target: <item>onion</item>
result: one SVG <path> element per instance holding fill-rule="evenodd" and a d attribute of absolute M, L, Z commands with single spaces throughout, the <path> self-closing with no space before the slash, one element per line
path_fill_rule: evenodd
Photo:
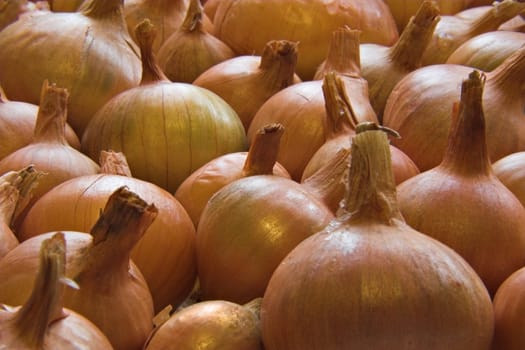
<path fill-rule="evenodd" d="M 401 33 L 399 39 L 394 45 L 390 46 L 368 43 L 360 44 L 361 68 L 362 77 L 368 81 L 370 101 L 379 120 L 381 122 L 386 101 L 392 90 L 399 80 L 400 80 L 410 72 L 420 67 L 422 63 L 423 53 L 430 43 L 434 31 L 440 20 L 439 11 L 435 2 L 429 1 L 423 1 L 418 10 Z"/>
<path fill-rule="evenodd" d="M 445 63 L 449 56 L 456 48 L 469 39 L 480 34 L 495 30 L 502 24 L 518 14 L 525 9 L 525 3 L 521 3 L 516 0 L 504 0 L 501 2 L 495 2 L 492 6 L 480 7 L 465 10 L 452 16 L 442 16 L 434 31 L 433 37 L 431 41 L 427 46 L 422 59 L 422 65 L 428 65 Z"/>
<path fill-rule="evenodd" d="M 14 220 L 19 212 L 23 210 L 29 199 L 33 188 L 37 184 L 39 179 L 43 174 L 35 170 L 31 165 L 18 171 L 10 171 L 0 176 L 0 213 L 1 217 L 0 224 L 0 259 L 11 250 L 18 245 L 19 242 L 12 228 Z"/>
<path fill-rule="evenodd" d="M 152 298 L 147 285 L 140 271 L 130 259 L 130 251 L 156 217 L 159 210 L 152 204 L 148 204 L 134 193 L 122 187 L 112 193 L 101 213 L 100 217 L 90 230 L 90 234 L 72 231 L 63 231 L 67 243 L 66 276 L 71 278 L 80 285 L 78 290 L 67 289 L 64 294 L 64 306 L 81 314 L 94 323 L 107 337 L 115 349 L 129 350 L 141 349 L 153 327 L 152 320 L 154 315 Z M 19 305 L 24 301 L 31 290 L 38 256 L 35 252 L 44 240 L 57 233 L 49 232 L 34 237 L 21 243 L 7 254 L 0 262 L 0 301 L 12 305 Z"/>
<path fill-rule="evenodd" d="M 173 81 L 192 83 L 199 75 L 212 66 L 226 60 L 234 57 L 234 52 L 224 43 L 208 32 L 203 26 L 202 18 L 203 16 L 202 7 L 199 0 L 190 0 L 189 6 L 184 19 L 180 27 L 163 42 L 159 49 L 158 54 L 159 65 L 168 78 Z"/>
<path fill-rule="evenodd" d="M 31 143 L 33 137 L 38 111 L 38 106 L 30 103 L 8 100 L 0 87 L 0 160 L 9 154 Z M 67 122 L 66 124 L 65 136 L 69 145 L 76 149 L 80 149 L 80 142 L 78 136 Z"/>
<path fill-rule="evenodd" d="M 225 186 L 211 197 L 203 211 L 197 229 L 197 261 L 200 292 L 204 300 L 221 299 L 239 303 L 245 303 L 263 295 L 267 284 L 274 270 L 287 253 L 301 241 L 326 225 L 333 217 L 331 211 L 305 188 L 293 180 L 273 175 L 255 175 L 239 179 Z"/>
<path fill-rule="evenodd" d="M 38 104 L 42 82 L 47 79 L 68 90 L 71 95 L 68 106 L 68 120 L 80 139 L 88 122 L 99 108 L 113 96 L 138 84 L 140 80 L 140 56 L 128 33 L 122 13 L 122 0 L 86 0 L 77 13 L 49 13 L 36 16 L 27 16 L 0 32 L 0 46 L 4 52 L 9 52 L 9 55 L 0 55 L 0 83 L 9 99 Z"/>
<path fill-rule="evenodd" d="M 71 286 L 77 286 L 73 281 L 64 282 L 65 262 L 65 240 L 62 233 L 57 233 L 52 237 L 43 241 L 41 247 L 39 255 L 39 268 L 31 295 L 22 307 L 12 308 L 0 304 L 0 323 L 2 330 L 2 337 L 0 341 L 0 348 L 21 349 L 64 349 L 68 350 L 83 349 L 95 349 L 108 350 L 113 349 L 106 336 L 90 321 L 76 312 L 63 308 L 63 283 L 67 283 Z"/>
<path fill-rule="evenodd" d="M 453 102 L 458 99 L 462 79 L 472 72 L 472 68 L 466 66 L 450 64 L 444 64 L 419 68 L 402 79 L 393 90 L 386 104 L 383 121 L 384 125 L 397 131 L 402 135 L 402 139 L 393 139 L 392 143 L 410 157 L 421 171 L 428 170 L 441 162 L 446 146 L 450 122 L 450 112 Z M 523 106 L 525 102 L 525 95 L 523 91 L 525 72 L 525 46 L 522 46 L 491 72 L 486 73 L 486 81 L 483 91 L 483 107 L 486 123 L 488 149 L 491 163 L 505 156 L 525 149 L 525 126 L 523 122 Z"/>
<path fill-rule="evenodd" d="M 512 54 L 525 44 L 525 33 L 508 31 L 496 30 L 498 31 L 492 31 L 478 35 L 468 40 L 458 47 L 448 58 L 446 63 L 464 65 L 482 70 L 486 72 L 491 71 L 503 62 L 506 58 Z"/>
<path fill-rule="evenodd" d="M 45 10 L 49 10 L 46 6 L 44 1 L 39 1 L 36 3 L 31 2 L 27 0 L 12 0 L 8 1 L 6 0 L 2 2 L 0 10 L 0 31 L 6 27 L 10 24 L 18 20 L 20 17 L 32 12 L 32 11 Z"/>
<path fill-rule="evenodd" d="M 281 142 L 282 147 L 277 159 L 288 171 L 294 180 L 300 181 L 304 170 L 308 162 L 314 154 L 334 133 L 329 128 L 338 128 L 328 117 L 326 111 L 326 104 L 322 90 L 328 75 L 322 80 L 308 81 L 295 84 L 284 89 L 272 96 L 260 107 L 252 121 L 248 130 L 248 137 L 251 141 L 256 130 L 269 123 L 277 122 L 283 125 L 285 130 Z M 357 122 L 368 121 L 378 121 L 370 103 L 368 96 L 368 86 L 366 80 L 359 76 L 345 76 L 335 74 L 342 77 L 345 91 L 351 98 L 350 107 Z M 347 122 L 340 118 L 343 126 Z M 347 125 L 341 131 L 348 130 Z"/>
<path fill-rule="evenodd" d="M 290 178 L 289 174 L 285 168 L 275 160 L 279 151 L 280 138 L 285 130 L 281 124 L 269 124 L 259 130 L 254 139 L 248 152 L 233 152 L 213 159 L 192 173 L 177 189 L 175 196 L 187 211 L 196 228 L 203 210 L 212 195 L 228 184 L 240 178 L 255 175 L 266 175 L 273 174 L 284 177 Z"/>
<path fill-rule="evenodd" d="M 174 194 L 180 184 L 194 171 L 212 159 L 221 155 L 246 149 L 246 135 L 240 119 L 232 108 L 221 98 L 209 90 L 186 83 L 173 83 L 168 80 L 157 65 L 151 46 L 156 34 L 153 24 L 147 19 L 137 26 L 144 68 L 141 85 L 116 96 L 99 110 L 88 126 L 81 140 L 82 150 L 93 159 L 97 159 L 101 151 L 110 149 L 125 154 L 133 176 L 145 181 L 151 182 Z"/>
<path fill-rule="evenodd" d="M 254 313 L 249 307 L 222 300 L 212 300 L 199 302 L 174 313 L 158 327 L 153 335 L 145 345 L 144 350 L 169 349 L 197 349 L 203 346 L 203 338 L 207 347 L 224 350 L 262 350 L 258 317 Z"/>
<path fill-rule="evenodd" d="M 525 297 L 525 268 L 522 267 L 507 278 L 498 289 L 493 301 L 495 316 L 495 329 L 493 345 L 493 349 L 516 350 L 520 350 L 524 348 L 525 344 L 525 337 L 520 326 L 524 323 Z"/>
<path fill-rule="evenodd" d="M 214 92 L 225 100 L 237 113 L 247 131 L 250 124 L 256 113 L 263 103 L 276 93 L 289 86 L 300 81 L 299 77 L 294 74 L 297 60 L 297 43 L 284 40 L 273 40 L 267 43 L 261 56 L 250 55 L 240 56 L 223 61 L 203 72 L 200 76 L 196 78 L 193 84 Z"/>
<path fill-rule="evenodd" d="M 88 232 L 99 217 L 99 213 L 112 193 L 120 187 L 125 186 L 148 202 L 155 203 L 159 213 L 156 219 L 148 229 L 146 233 L 134 247 L 130 255 L 143 274 L 152 295 L 156 313 L 167 305 L 178 306 L 187 296 L 193 287 L 197 274 L 195 256 L 195 229 L 185 209 L 170 193 L 151 183 L 132 177 L 123 154 L 114 152 L 102 151 L 100 160 L 101 174 L 80 176 L 65 182 L 53 188 L 36 202 L 29 211 L 18 232 L 20 239 L 25 240 L 42 233 L 61 230 Z"/>
<path fill-rule="evenodd" d="M 397 192 L 401 212 L 407 223 L 417 230 L 437 239 L 451 247 L 462 256 L 474 269 L 485 283 L 489 292 L 493 295 L 501 283 L 513 272 L 525 264 L 525 210 L 519 201 L 494 175 L 490 165 L 485 138 L 485 128 L 482 104 L 483 82 L 484 78 L 478 71 L 474 71 L 462 83 L 459 110 L 454 111 L 448 144 L 443 160 L 438 166 L 409 179 L 399 185 Z"/>
<path fill-rule="evenodd" d="M 395 186 L 392 174 L 387 136 L 381 131 L 363 131 L 352 138 L 352 157 L 348 179 L 348 188 L 341 213 L 325 228 L 305 239 L 290 252 L 273 273 L 263 297 L 260 314 L 263 343 L 266 350 L 281 349 L 440 349 L 489 349 L 493 331 L 493 311 L 490 297 L 481 280 L 470 266 L 452 249 L 412 229 L 404 222 L 397 206 Z"/>
<path fill-rule="evenodd" d="M 393 44 L 398 38 L 397 27 L 387 6 L 382 0 L 337 0 L 333 1 L 315 0 L 310 1 L 298 0 L 246 0 L 242 1 L 232 0 L 222 0 L 218 5 L 214 18 L 215 35 L 233 49 L 237 55 L 261 54 L 265 44 L 272 40 L 287 40 L 300 43 L 300 53 L 297 64 L 297 73 L 304 80 L 311 79 L 316 69 L 325 57 L 333 30 L 345 25 L 362 31 L 362 41 L 367 42 L 373 42 L 389 45 Z"/>
<path fill-rule="evenodd" d="M 42 95 L 32 140 L 30 144 L 17 150 L 0 160 L 0 174 L 13 170 L 17 170 L 32 164 L 39 170 L 47 174 L 39 182 L 38 186 L 34 189 L 32 198 L 27 208 L 29 209 L 36 200 L 53 187 L 67 180 L 81 175 L 96 174 L 99 170 L 99 165 L 77 150 L 68 145 L 65 135 L 65 129 L 67 113 L 66 108 L 69 96 L 68 91 L 45 81 L 42 87 Z M 19 219 L 23 219 L 22 213 Z"/>
<path fill-rule="evenodd" d="M 84 0 L 48 0 L 49 3 L 52 11 L 55 12 L 75 12 L 77 11 Z"/>
<path fill-rule="evenodd" d="M 494 173 L 501 182 L 518 198 L 521 203 L 525 206 L 525 152 L 518 152 L 507 155 L 492 164 L 492 168 Z"/>
<path fill-rule="evenodd" d="M 520 15 L 522 16 L 517 16 L 502 24 L 498 29 L 498 30 L 522 32 L 525 32 L 525 14 Z"/>

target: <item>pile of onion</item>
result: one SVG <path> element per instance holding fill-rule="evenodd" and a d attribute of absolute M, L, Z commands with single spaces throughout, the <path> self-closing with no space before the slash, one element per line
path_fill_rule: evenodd
<path fill-rule="evenodd" d="M 250 55 L 243 55 L 226 60 L 211 67 L 196 78 L 193 84 L 214 92 L 221 97 L 236 111 L 247 131 L 252 120 L 259 109 L 268 99 L 283 89 L 301 80 L 295 73 L 298 52 L 297 43 L 285 40 L 273 40 L 266 43 L 262 56 Z"/>
<path fill-rule="evenodd" d="M 255 175 L 236 180 L 225 186 L 211 197 L 202 213 L 197 230 L 197 264 L 201 295 L 204 300 L 222 299 L 239 303 L 245 303 L 262 295 L 274 270 L 284 257 L 301 241 L 324 227 L 333 217 L 331 210 L 310 193 L 305 187 L 290 179 L 273 175 Z"/>
<path fill-rule="evenodd" d="M 262 350 L 258 313 L 258 307 L 260 307 L 260 298 L 243 305 L 223 300 L 202 301 L 179 310 L 170 316 L 169 310 L 165 310 L 166 315 L 158 314 L 159 323 L 144 347 L 144 350 L 179 349 L 197 349 L 203 346 L 203 339 L 205 339 L 205 346 L 210 349 L 233 350 Z"/>
<path fill-rule="evenodd" d="M 115 350 L 140 350 L 153 328 L 152 320 L 154 316 L 153 301 L 147 285 L 140 271 L 130 259 L 130 253 L 133 247 L 156 218 L 158 211 L 154 205 L 147 203 L 134 193 L 123 187 L 118 189 L 110 196 L 97 221 L 90 230 L 90 234 L 73 231 L 62 231 L 67 245 L 66 258 L 66 276 L 74 280 L 79 286 L 78 290 L 67 289 L 64 294 L 64 306 L 77 312 L 89 319 L 106 335 Z M 10 305 L 22 305 L 32 289 L 38 258 L 37 252 L 43 241 L 54 235 L 58 232 L 48 232 L 22 242 L 0 261 L 0 301 Z"/>
<path fill-rule="evenodd" d="M 78 176 L 98 173 L 99 165 L 85 155 L 68 144 L 65 135 L 65 129 L 67 114 L 67 106 L 69 95 L 67 90 L 45 81 L 41 89 L 41 98 L 32 140 L 29 144 L 11 153 L 0 161 L 0 174 L 20 169 L 32 164 L 38 170 L 47 174 L 39 180 L 39 185 L 34 189 L 32 198 L 28 208 L 40 197 L 53 187 L 65 181 Z"/>
<path fill-rule="evenodd" d="M 191 220 L 183 206 L 167 191 L 151 183 L 133 177 L 122 153 L 103 151 L 100 158 L 101 170 L 99 174 L 76 177 L 56 186 L 35 202 L 28 212 L 17 233 L 22 241 L 42 233 L 61 230 L 88 232 L 97 220 L 104 205 L 112 193 L 120 187 L 125 186 L 149 203 L 154 203 L 158 211 L 157 218 L 148 229 L 146 233 L 134 247 L 131 253 L 131 257 L 145 278 L 152 295 L 156 313 L 169 304 L 176 308 L 185 299 L 193 287 L 197 274 L 195 251 L 195 229 Z"/>
<path fill-rule="evenodd" d="M 261 54 L 265 44 L 272 40 L 287 40 L 300 43 L 300 52 L 297 64 L 297 73 L 304 81 L 312 78 L 316 69 L 325 57 L 333 31 L 344 25 L 363 31 L 362 41 L 367 42 L 374 42 L 387 45 L 393 44 L 398 39 L 398 32 L 393 18 L 387 5 L 381 0 L 337 0 L 333 1 L 315 0 L 310 1 L 298 0 L 246 0 L 242 1 L 232 0 L 221 0 L 217 6 L 213 21 L 216 36 L 232 48 L 237 55 Z"/>
<path fill-rule="evenodd" d="M 87 349 L 113 350 L 113 348 L 105 335 L 93 323 L 83 316 L 69 309 L 63 307 L 64 284 L 71 288 L 79 288 L 76 283 L 65 278 L 66 242 L 62 233 L 57 233 L 51 237 L 43 241 L 39 252 L 34 252 L 38 260 L 38 267 L 33 288 L 29 297 L 22 306 L 13 308 L 6 305 L 0 305 L 0 326 L 2 333 L 0 340 L 0 348 L 11 349 L 66 350 Z"/>
<path fill-rule="evenodd" d="M 402 138 L 392 140 L 392 144 L 399 148 L 412 159 L 422 172 L 440 164 L 446 147 L 451 120 L 450 113 L 453 102 L 458 100 L 462 81 L 471 73 L 472 67 L 452 64 L 443 64 L 419 68 L 403 78 L 396 86 L 387 100 L 382 124 L 399 132 Z M 523 90 L 525 79 L 525 45 L 517 50 L 492 71 L 485 74 L 486 80 L 483 91 L 482 101 L 486 124 L 489 159 L 493 162 L 509 154 L 525 150 L 525 125 L 523 121 L 523 108 L 525 101 Z"/>
<path fill-rule="evenodd" d="M 32 140 L 38 112 L 38 105 L 19 101 L 12 101 L 7 98 L 0 87 L 0 160 L 12 152 L 29 144 Z M 65 134 L 68 144 L 75 149 L 80 149 L 80 142 L 78 137 L 67 121 L 66 126 Z"/>
<path fill-rule="evenodd" d="M 143 63 L 143 75 L 141 84 L 114 97 L 99 110 L 88 125 L 81 141 L 81 150 L 93 159 L 98 159 L 101 150 L 113 150 L 125 154 L 133 176 L 145 181 L 151 182 L 173 193 L 184 180 L 194 171 L 209 161 L 223 154 L 247 150 L 246 135 L 242 124 L 237 114 L 224 100 L 211 91 L 191 84 L 172 82 L 167 79 L 157 64 L 152 48 L 156 35 L 156 29 L 150 20 L 145 20 L 136 27 Z"/>
<path fill-rule="evenodd" d="M 482 99 L 484 77 L 478 71 L 474 71 L 462 82 L 460 103 L 452 113 L 452 122 L 446 151 L 442 162 L 436 167 L 411 178 L 398 186 L 397 193 L 400 210 L 407 223 L 414 228 L 448 245 L 461 255 L 474 269 L 484 282 L 489 292 L 493 295 L 501 283 L 512 273 L 525 264 L 525 210 L 519 201 L 493 174 L 487 150 Z"/>
<path fill-rule="evenodd" d="M 187 211 L 196 228 L 203 210 L 211 196 L 228 184 L 240 178 L 255 175 L 268 175 L 273 174 L 279 176 L 290 178 L 289 174 L 285 168 L 276 161 L 280 147 L 280 139 L 285 129 L 279 124 L 269 124 L 259 130 L 255 136 L 247 152 L 234 152 L 217 157 L 193 172 L 178 188 L 174 195 Z"/>
<path fill-rule="evenodd" d="M 262 336 L 265 349 L 372 349 L 376 350 L 409 349 L 444 350 L 489 349 L 493 333 L 493 311 L 490 296 L 479 277 L 466 261 L 450 248 L 408 226 L 403 219 L 396 202 L 396 190 L 391 167 L 388 139 L 383 131 L 373 130 L 358 133 L 352 140 L 352 156 L 344 203 L 340 214 L 322 230 L 306 239 L 290 252 L 273 273 L 263 297 L 260 314 Z"/>
<path fill-rule="evenodd" d="M 158 51 L 158 57 L 159 65 L 168 78 L 172 81 L 192 83 L 198 76 L 212 66 L 235 56 L 234 52 L 224 43 L 206 30 L 203 26 L 203 10 L 199 0 L 190 0 L 190 2 L 184 20 L 178 29 L 168 37 L 161 45 Z"/>
<path fill-rule="evenodd" d="M 68 90 L 71 95 L 68 105 L 69 115 L 68 120 L 80 139 L 88 122 L 99 108 L 116 94 L 137 85 L 140 80 L 140 55 L 128 32 L 122 13 L 122 0 L 85 0 L 78 11 L 63 13 L 49 12 L 36 16 L 25 16 L 0 32 L 0 46 L 6 54 L 0 55 L 0 83 L 9 99 L 38 104 L 40 95 L 40 88 L 44 80 L 49 80 Z"/>

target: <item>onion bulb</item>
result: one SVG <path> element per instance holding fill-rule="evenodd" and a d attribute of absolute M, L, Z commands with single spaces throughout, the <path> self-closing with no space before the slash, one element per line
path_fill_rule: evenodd
<path fill-rule="evenodd" d="M 97 112 L 88 126 L 81 140 L 82 150 L 93 159 L 98 159 L 101 150 L 113 150 L 125 154 L 133 176 L 145 181 L 151 182 L 174 194 L 180 184 L 194 171 L 215 157 L 228 153 L 246 150 L 246 135 L 242 124 L 237 114 L 224 100 L 209 90 L 187 83 L 170 82 L 157 64 L 152 48 L 156 35 L 156 29 L 151 21 L 145 20 L 136 27 L 137 37 L 140 41 L 141 55 L 143 62 L 143 75 L 141 84 L 114 97 Z"/>
<path fill-rule="evenodd" d="M 32 291 L 29 297 L 22 306 L 13 308 L 0 304 L 0 326 L 2 330 L 2 336 L 0 340 L 0 348 L 7 349 L 71 350 L 92 349 L 109 350 L 113 348 L 105 335 L 91 322 L 86 318 L 79 314 L 63 307 L 63 297 L 65 284 L 72 288 L 79 288 L 75 282 L 64 277 L 65 269 L 66 242 L 62 233 L 58 233 L 43 241 L 39 252 L 35 252 L 38 256 L 39 262 L 38 270 Z"/>
<path fill-rule="evenodd" d="M 405 223 L 396 203 L 396 189 L 391 168 L 388 140 L 383 131 L 373 130 L 356 133 L 352 140 L 352 157 L 347 182 L 348 186 L 341 213 L 324 228 L 301 242 L 286 256 L 273 273 L 263 297 L 260 314 L 262 336 L 265 349 L 372 349 L 376 350 L 411 349 L 442 350 L 489 349 L 493 333 L 493 311 L 490 297 L 480 278 L 465 260 L 447 246 L 413 229 Z"/>
<path fill-rule="evenodd" d="M 436 167 L 411 178 L 400 184 L 397 190 L 398 200 L 401 212 L 407 223 L 415 229 L 428 235 L 448 245 L 461 255 L 474 269 L 484 282 L 489 292 L 493 295 L 501 283 L 512 273 L 525 264 L 525 210 L 517 198 L 493 174 L 487 150 L 482 100 L 484 76 L 474 70 L 462 83 L 459 106 L 453 112 L 449 139 L 442 162 Z"/>
<path fill-rule="evenodd" d="M 40 95 L 40 88 L 44 80 L 49 80 L 68 90 L 71 95 L 68 105 L 68 120 L 80 139 L 85 127 L 98 109 L 114 95 L 135 86 L 139 83 L 141 69 L 139 52 L 129 35 L 122 13 L 122 0 L 85 0 L 78 12 L 50 12 L 36 16 L 25 16 L 0 32 L 0 48 L 9 54 L 0 55 L 0 83 L 9 99 L 38 104 Z"/>

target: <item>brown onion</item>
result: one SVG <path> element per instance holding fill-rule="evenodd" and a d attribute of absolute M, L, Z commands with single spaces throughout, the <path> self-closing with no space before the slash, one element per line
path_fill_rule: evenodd
<path fill-rule="evenodd" d="M 223 300 L 212 300 L 199 302 L 177 311 L 158 327 L 145 345 L 144 350 L 177 349 L 197 349 L 204 346 L 210 349 L 233 350 L 263 350 L 262 346 L 258 318 L 249 307 Z"/>
<path fill-rule="evenodd" d="M 415 229 L 441 241 L 449 246 L 465 258 L 483 280 L 492 296 L 501 283 L 512 273 L 525 264 L 525 210 L 519 201 L 493 174 L 486 146 L 484 115 L 482 104 L 483 82 L 484 77 L 477 71 L 473 71 L 462 83 L 459 107 L 454 110 L 448 143 L 443 160 L 438 166 L 405 181 L 397 189 L 398 200 L 401 212 L 407 223 Z"/>
<path fill-rule="evenodd" d="M 397 42 L 391 46 L 368 43 L 360 44 L 361 70 L 361 75 L 368 81 L 370 101 L 379 120 L 382 121 L 382 117 L 387 98 L 396 84 L 400 80 L 410 72 L 422 66 L 423 53 L 430 43 L 434 31 L 440 19 L 439 10 L 434 1 L 422 1 L 418 10 L 401 33 Z"/>
<path fill-rule="evenodd" d="M 144 276 L 153 298 L 156 313 L 169 304 L 176 308 L 186 298 L 193 286 L 197 276 L 195 252 L 195 229 L 191 220 L 183 206 L 170 193 L 151 183 L 132 177 L 123 153 L 103 151 L 100 158 L 101 174 L 80 176 L 65 182 L 53 188 L 36 202 L 29 211 L 18 232 L 20 239 L 25 240 L 42 233 L 61 230 L 88 232 L 98 218 L 100 210 L 114 191 L 123 185 L 150 203 L 154 203 L 158 210 L 158 216 L 131 252 L 131 257 Z"/>
<path fill-rule="evenodd" d="M 159 65 L 168 78 L 172 81 L 192 83 L 199 75 L 212 66 L 235 56 L 234 52 L 223 42 L 211 34 L 203 27 L 202 16 L 203 16 L 202 7 L 199 0 L 190 0 L 189 6 L 181 26 L 162 43 L 158 51 L 158 57 Z"/>
<path fill-rule="evenodd" d="M 52 11 L 55 12 L 75 12 L 77 11 L 84 0 L 48 0 L 49 3 Z"/>
<path fill-rule="evenodd" d="M 225 186 L 211 197 L 202 213 L 197 230 L 197 253 L 198 275 L 202 298 L 206 300 L 221 299 L 239 303 L 243 303 L 262 296 L 273 271 L 290 250 L 307 237 L 326 225 L 333 217 L 332 212 L 305 188 L 293 180 L 273 175 L 255 175 L 236 180 Z"/>
<path fill-rule="evenodd" d="M 101 212 L 100 217 L 90 230 L 90 234 L 73 231 L 63 231 L 67 246 L 66 276 L 71 278 L 80 285 L 78 290 L 66 290 L 64 296 L 64 306 L 81 314 L 93 322 L 109 339 L 115 350 L 119 349 L 126 350 L 141 349 L 153 327 L 152 320 L 154 315 L 152 298 L 145 280 L 137 267 L 130 259 L 131 250 L 157 216 L 158 210 L 153 204 L 148 204 L 133 192 L 121 187 L 112 193 Z M 0 300 L 11 305 L 20 305 L 27 297 L 32 288 L 37 256 L 35 252 L 43 241 L 57 232 L 48 232 L 24 241 L 6 255 L 0 262 Z"/>
<path fill-rule="evenodd" d="M 38 186 L 34 189 L 32 198 L 28 208 L 45 193 L 55 186 L 67 180 L 81 175 L 96 174 L 99 170 L 99 165 L 79 151 L 69 145 L 65 137 L 65 129 L 67 114 L 66 108 L 68 101 L 69 95 L 67 90 L 45 81 L 42 86 L 41 99 L 34 131 L 31 143 L 11 153 L 0 161 L 0 174 L 13 170 L 17 170 L 32 164 L 39 170 L 47 174 L 39 182 Z M 19 219 L 24 219 L 22 214 Z"/>
<path fill-rule="evenodd" d="M 77 12 L 69 13 L 58 13 L 52 12 L 36 16 L 27 16 L 0 32 L 0 47 L 11 54 L 0 55 L 0 83 L 9 99 L 38 104 L 43 81 L 47 79 L 68 90 L 71 95 L 68 105 L 68 120 L 80 139 L 88 122 L 99 108 L 112 97 L 118 93 L 137 85 L 140 80 L 140 54 L 129 36 L 122 12 L 122 0 L 86 0 Z"/>
<path fill-rule="evenodd" d="M 38 183 L 39 178 L 44 174 L 36 171 L 33 166 L 29 166 L 17 171 L 10 171 L 0 176 L 0 259 L 11 250 L 18 245 L 19 241 L 12 228 L 15 219 L 20 211 L 23 211 L 29 200 L 32 190 Z"/>
<path fill-rule="evenodd" d="M 387 6 L 382 0 L 337 0 L 333 1 L 315 0 L 308 1 L 302 0 L 247 0 L 243 1 L 229 0 L 222 0 L 218 5 L 214 18 L 215 35 L 223 41 L 235 51 L 237 55 L 261 54 L 265 44 L 272 40 L 287 40 L 300 43 L 300 53 L 297 64 L 297 73 L 304 80 L 311 79 L 316 69 L 325 57 L 333 30 L 345 25 L 362 31 L 362 41 L 367 42 L 373 42 L 389 45 L 393 44 L 398 38 L 397 27 Z"/>
<path fill-rule="evenodd" d="M 428 65 L 445 63 L 449 56 L 456 48 L 469 39 L 480 34 L 495 30 L 502 24 L 518 14 L 525 9 L 525 3 L 521 3 L 516 0 L 504 0 L 501 2 L 496 2 L 491 6 L 478 7 L 464 10 L 454 15 L 442 16 L 434 31 L 433 38 L 427 46 L 422 59 L 422 65 Z"/>
<path fill-rule="evenodd" d="M 260 129 L 255 136 L 248 152 L 233 152 L 213 159 L 195 171 L 181 183 L 174 195 L 185 208 L 197 228 L 203 210 L 211 196 L 226 185 L 240 178 L 255 175 L 266 175 L 270 174 L 290 178 L 289 172 L 280 164 L 276 160 L 280 147 L 280 139 L 284 131 L 281 124 L 270 124 Z"/>
<path fill-rule="evenodd" d="M 493 331 L 493 311 L 490 297 L 482 282 L 473 269 L 452 249 L 410 228 L 404 221 L 397 205 L 387 137 L 382 131 L 363 131 L 352 138 L 352 156 L 345 198 L 341 214 L 322 230 L 305 239 L 289 253 L 273 273 L 263 297 L 260 314 L 262 336 L 265 349 L 363 349 L 386 350 L 409 349 L 444 350 L 489 349 Z"/>
<path fill-rule="evenodd" d="M 145 181 L 151 182 L 174 194 L 180 184 L 194 171 L 215 157 L 228 153 L 246 150 L 246 135 L 240 119 L 233 109 L 221 98 L 211 91 L 191 84 L 169 82 L 157 64 L 151 45 L 157 33 L 151 21 L 145 20 L 136 27 L 140 43 L 143 62 L 143 76 L 140 86 L 126 91 L 113 98 L 100 109 L 89 124 L 81 140 L 82 150 L 93 159 L 98 159 L 101 151 L 110 149 L 125 154 L 133 176 Z"/>
<path fill-rule="evenodd" d="M 276 93 L 289 86 L 300 81 L 299 77 L 295 73 L 297 57 L 297 43 L 285 40 L 272 40 L 266 44 L 262 56 L 247 55 L 231 58 L 211 67 L 196 78 L 193 84 L 214 92 L 221 97 L 236 111 L 247 131 L 251 122 L 261 105 Z"/>
<path fill-rule="evenodd" d="M 521 203 L 525 206 L 525 152 L 518 152 L 507 155 L 492 164 L 492 168 L 494 173 L 501 182 L 518 198 Z"/>
<path fill-rule="evenodd" d="M 36 280 L 30 296 L 21 307 L 13 308 L 0 304 L 0 326 L 2 333 L 0 340 L 0 348 L 7 349 L 71 350 L 90 349 L 108 350 L 113 349 L 106 336 L 89 320 L 77 313 L 63 307 L 63 294 L 64 284 L 68 283 L 70 287 L 79 287 L 72 281 L 64 281 L 66 244 L 63 233 L 57 233 L 50 238 L 42 242 L 39 254 L 39 269 L 36 275 Z"/>
<path fill-rule="evenodd" d="M 493 346 L 492 350 L 522 350 L 525 346 L 525 337 L 521 326 L 525 320 L 523 316 L 525 309 L 525 268 L 522 267 L 507 278 L 498 289 L 493 301 L 495 317 L 495 328 Z"/>
<path fill-rule="evenodd" d="M 1 159 L 18 149 L 23 147 L 31 143 L 33 137 L 38 111 L 38 106 L 30 103 L 17 101 L 8 100 L 0 87 L 0 159 Z M 65 134 L 68 144 L 75 149 L 80 149 L 80 140 L 70 125 L 66 122 L 66 127 Z"/>
<path fill-rule="evenodd" d="M 468 40 L 458 47 L 448 58 L 446 63 L 464 65 L 487 72 L 491 71 L 504 61 L 508 57 L 525 44 L 525 33 L 518 32 L 497 30 L 498 31 L 492 31 L 478 35 Z"/>
<path fill-rule="evenodd" d="M 49 10 L 48 6 L 46 1 L 41 1 L 33 2 L 26 0 L 12 0 L 8 1 L 6 0 L 2 2 L 0 10 L 0 31 L 6 27 L 10 24 L 18 20 L 22 16 L 28 15 L 32 15 L 34 11 L 44 11 Z"/>
<path fill-rule="evenodd" d="M 466 66 L 450 64 L 444 64 L 419 68 L 402 79 L 393 90 L 386 103 L 383 124 L 399 132 L 402 138 L 392 140 L 393 144 L 409 156 L 421 171 L 428 170 L 441 162 L 446 146 L 450 122 L 450 112 L 453 102 L 457 101 L 462 80 L 471 73 L 472 68 Z M 525 97 L 523 90 L 525 75 L 525 45 L 509 57 L 491 72 L 486 73 L 486 81 L 483 91 L 483 107 L 486 123 L 488 151 L 492 163 L 511 153 L 525 150 L 525 126 L 523 122 L 523 108 Z"/>

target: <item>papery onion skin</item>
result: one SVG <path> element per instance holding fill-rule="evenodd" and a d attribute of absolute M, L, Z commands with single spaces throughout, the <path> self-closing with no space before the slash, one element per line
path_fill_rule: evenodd
<path fill-rule="evenodd" d="M 314 1 L 296 0 L 237 1 L 233 0 L 222 0 L 218 6 L 214 18 L 215 35 L 222 40 L 239 55 L 254 54 L 260 55 L 265 44 L 271 40 L 288 40 L 300 43 L 300 53 L 297 64 L 297 72 L 302 80 L 308 80 L 312 78 L 317 67 L 325 57 L 331 33 L 336 29 L 346 24 L 353 28 L 363 30 L 362 40 L 368 42 L 375 42 L 389 45 L 394 43 L 398 37 L 398 32 L 391 14 L 387 6 L 383 1 L 357 0 Z"/>

